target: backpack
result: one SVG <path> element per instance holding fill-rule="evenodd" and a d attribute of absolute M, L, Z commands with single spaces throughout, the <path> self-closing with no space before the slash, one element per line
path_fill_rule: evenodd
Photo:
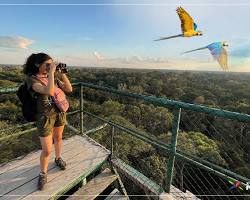
<path fill-rule="evenodd" d="M 26 81 L 18 88 L 17 93 L 17 95 L 22 104 L 22 112 L 23 116 L 28 122 L 32 122 L 35 121 L 35 115 L 37 111 L 37 97 L 36 95 L 32 96 L 29 91 L 28 88 Z"/>

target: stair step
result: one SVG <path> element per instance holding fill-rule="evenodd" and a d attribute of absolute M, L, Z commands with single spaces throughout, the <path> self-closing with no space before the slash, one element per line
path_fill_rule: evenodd
<path fill-rule="evenodd" d="M 135 183 L 144 190 L 154 195 L 158 195 L 163 192 L 163 190 L 160 186 L 150 179 L 129 165 L 125 163 L 125 162 L 118 158 L 116 158 L 111 160 L 112 163 L 117 170 Z"/>
<path fill-rule="evenodd" d="M 110 169 L 106 168 L 103 172 L 95 177 L 77 191 L 71 196 L 67 199 L 74 200 L 92 200 L 94 199 L 101 193 L 112 183 L 117 179 L 117 177 L 116 175 L 112 173 Z"/>
<path fill-rule="evenodd" d="M 127 200 L 127 197 L 121 194 L 119 190 L 116 188 L 104 199 L 107 200 Z"/>

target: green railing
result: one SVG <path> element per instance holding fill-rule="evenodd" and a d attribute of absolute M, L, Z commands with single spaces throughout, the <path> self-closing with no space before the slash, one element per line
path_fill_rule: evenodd
<path fill-rule="evenodd" d="M 80 133 L 84 133 L 84 121 L 83 123 L 84 114 L 106 123 L 110 125 L 111 156 L 113 156 L 114 140 L 115 129 L 117 129 L 127 133 L 157 148 L 162 150 L 165 154 L 169 156 L 166 168 L 167 168 L 165 178 L 163 182 L 163 188 L 166 192 L 170 192 L 170 187 L 172 184 L 174 173 L 175 160 L 177 159 L 189 163 L 198 168 L 204 170 L 217 176 L 225 180 L 229 179 L 235 181 L 241 181 L 241 187 L 245 188 L 249 180 L 249 177 L 245 177 L 238 174 L 229 170 L 212 163 L 208 161 L 192 155 L 181 151 L 177 149 L 177 142 L 179 129 L 179 125 L 182 111 L 185 110 L 194 111 L 198 113 L 203 113 L 228 119 L 235 120 L 239 122 L 250 123 L 250 115 L 227 111 L 225 110 L 198 105 L 172 100 L 139 94 L 122 91 L 110 88 L 87 83 L 81 83 L 75 83 L 74 86 L 76 87 L 80 87 L 79 93 L 80 99 L 80 109 L 69 114 L 80 113 Z M 106 92 L 120 96 L 141 100 L 154 105 L 164 107 L 171 108 L 173 111 L 172 132 L 171 137 L 171 143 L 167 144 L 161 141 L 159 138 L 151 136 L 137 130 L 129 128 L 110 120 L 100 117 L 89 112 L 84 110 L 83 103 L 84 105 L 83 92 L 84 88 L 93 89 L 99 91 Z M 15 92 L 18 88 L 5 88 L 0 90 L 0 94 L 6 94 Z M 30 123 L 28 123 L 23 125 L 24 126 Z M 10 135 L 5 137 L 11 137 Z"/>

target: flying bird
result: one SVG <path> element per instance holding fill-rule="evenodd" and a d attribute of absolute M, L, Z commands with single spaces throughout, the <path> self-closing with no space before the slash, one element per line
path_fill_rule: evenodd
<path fill-rule="evenodd" d="M 201 48 L 196 49 L 189 51 L 184 52 L 183 54 L 188 53 L 199 50 L 202 50 L 208 48 L 210 51 L 214 59 L 218 61 L 219 64 L 224 71 L 228 70 L 228 57 L 226 49 L 224 47 L 228 46 L 228 43 L 224 41 L 225 42 L 217 42 L 213 43 Z"/>
<path fill-rule="evenodd" d="M 204 34 L 200 31 L 197 31 L 197 24 L 195 23 L 194 22 L 192 18 L 182 7 L 178 7 L 176 11 L 179 16 L 181 23 L 182 34 L 172 36 L 168 37 L 163 37 L 153 41 L 157 41 L 169 39 L 179 37 L 188 37 L 197 36 L 201 36 Z"/>

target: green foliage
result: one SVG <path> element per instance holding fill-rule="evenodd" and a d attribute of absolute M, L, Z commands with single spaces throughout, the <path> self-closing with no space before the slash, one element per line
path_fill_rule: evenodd
<path fill-rule="evenodd" d="M 21 109 L 20 107 L 13 103 L 8 100 L 4 103 L 0 103 L 0 114 L 1 112 L 0 119 L 1 119 L 13 121 L 15 121 L 20 117 Z"/>
<path fill-rule="evenodd" d="M 113 115 L 121 115 L 124 110 L 124 108 L 125 106 L 116 101 L 109 100 L 107 101 L 106 101 L 102 104 L 103 112 L 104 115 L 108 116 L 112 114 Z"/>
<path fill-rule="evenodd" d="M 141 125 L 149 132 L 155 134 L 153 135 L 158 135 L 164 132 L 168 132 L 172 125 L 172 114 L 168 112 L 168 109 L 161 107 L 155 107 L 152 105 L 148 105 L 142 104 L 140 105 L 141 115 Z"/>
<path fill-rule="evenodd" d="M 79 110 L 80 108 L 80 103 L 79 99 L 78 99 L 71 97 L 67 97 L 67 98 L 69 102 L 70 106 L 69 110 L 70 108 L 69 112 L 72 111 Z"/>
<path fill-rule="evenodd" d="M 16 87 L 17 85 L 17 84 L 11 81 L 7 80 L 0 80 L 0 88 L 7 88 Z"/>
<path fill-rule="evenodd" d="M 0 142 L 0 148 L 1 152 L 0 157 L 0 163 L 7 162 L 10 160 L 11 160 L 20 156 L 24 156 L 24 155 L 29 153 L 34 150 L 38 149 L 40 147 L 40 143 L 39 140 L 34 140 L 34 134 L 37 132 L 31 132 L 24 135 L 17 137 L 12 137 L 11 139 L 7 139 Z"/>
<path fill-rule="evenodd" d="M 210 139 L 204 134 L 199 132 L 194 132 L 192 131 L 187 133 L 185 132 L 179 132 L 178 134 L 177 149 L 178 149 L 183 152 L 193 155 L 197 157 L 211 162 L 218 165 L 226 167 L 227 165 L 226 161 L 222 158 L 219 146 L 218 145 L 214 140 Z M 171 135 L 163 134 L 159 137 L 168 143 L 170 143 Z"/>
<path fill-rule="evenodd" d="M 250 114 L 250 89 L 249 74 L 197 72 L 139 70 L 105 69 L 83 68 L 85 69 L 78 69 L 70 70 L 69 75 L 74 82 L 82 81 L 130 92 L 142 93 L 148 95 L 154 95 L 176 100 L 180 100 L 185 102 L 202 104 L 228 110 Z M 180 131 L 178 139 L 178 148 L 183 151 L 227 168 L 249 178 L 250 170 L 249 164 L 250 144 L 248 126 L 242 129 L 237 126 L 237 122 L 228 121 L 224 119 L 220 119 L 202 114 L 183 110 L 181 117 Z M 129 127 L 141 130 L 164 140 L 169 144 L 173 117 L 170 109 L 151 105 L 144 102 L 86 88 L 84 88 L 84 110 L 117 122 Z M 119 130 L 115 130 L 115 154 L 154 180 L 160 183 L 166 171 L 166 159 L 164 158 L 149 145 Z M 15 94 L 0 95 L 0 128 L 5 127 L 9 124 L 13 125 L 22 123 L 20 104 Z M 6 161 L 10 158 L 24 154 L 37 147 L 32 142 L 28 142 L 27 145 L 22 145 L 23 141 L 19 138 L 13 138 L 12 144 L 8 145 L 9 143 L 0 144 L 1 150 L 1 157 L 0 162 Z M 0 87 L 15 87 L 24 80 L 24 76 L 21 72 L 21 69 L 9 69 L 0 73 Z M 92 135 L 96 140 L 108 148 L 110 148 L 110 139 L 109 126 Z M 74 92 L 68 98 L 70 101 L 70 112 L 79 108 L 79 88 L 74 88 Z M 88 130 L 102 124 L 98 121 L 84 115 L 84 129 Z M 72 116 L 68 116 L 68 122 L 79 129 L 79 113 Z"/>

